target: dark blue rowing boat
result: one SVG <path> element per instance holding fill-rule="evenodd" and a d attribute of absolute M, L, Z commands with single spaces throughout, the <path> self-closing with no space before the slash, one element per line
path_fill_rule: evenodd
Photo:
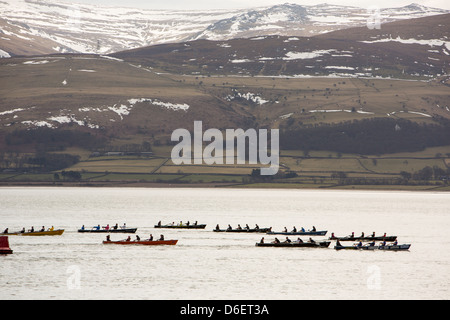
<path fill-rule="evenodd" d="M 326 235 L 328 231 L 307 231 L 301 232 L 303 231 L 298 231 L 296 232 L 267 232 L 268 235 L 277 235 L 296 236 L 294 235 L 303 236 L 324 236 Z"/>

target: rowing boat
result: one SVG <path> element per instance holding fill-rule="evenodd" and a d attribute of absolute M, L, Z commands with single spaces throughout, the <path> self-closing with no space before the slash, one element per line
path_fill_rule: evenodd
<path fill-rule="evenodd" d="M 356 237 L 349 236 L 345 237 L 330 237 L 329 240 L 348 241 L 379 241 L 394 242 L 396 239 L 397 241 L 397 236 L 384 236 L 374 237 L 370 236 L 366 237 Z"/>
<path fill-rule="evenodd" d="M 178 241 L 179 240 L 174 240 L 154 241 L 150 241 L 146 240 L 140 241 L 130 241 L 122 240 L 120 241 L 103 241 L 103 244 L 108 244 L 127 245 L 144 245 L 148 246 L 165 245 L 176 245 Z"/>
<path fill-rule="evenodd" d="M 59 229 L 61 230 L 55 230 L 49 231 L 51 230 L 44 231 L 24 232 L 15 232 L 4 234 L 5 233 L 0 234 L 0 236 L 58 236 L 63 234 L 64 233 L 64 229 Z"/>
<path fill-rule="evenodd" d="M 9 233 L 9 232 L 7 233 L 0 233 L 0 236 L 12 236 L 19 235 L 22 233 L 20 232 L 13 232 Z"/>
<path fill-rule="evenodd" d="M 396 245 L 376 246 L 359 246 L 355 245 L 353 246 L 335 246 L 334 248 L 337 250 L 376 250 L 397 251 L 408 251 L 412 245 L 408 244 L 403 244 L 405 245 Z"/>
<path fill-rule="evenodd" d="M 0 239 L 0 254 L 3 255 L 12 254 L 13 252 L 14 251 L 10 249 L 9 244 L 8 237 L 6 236 L 1 236 Z"/>
<path fill-rule="evenodd" d="M 207 225 L 206 224 L 188 225 L 158 225 L 160 224 L 153 226 L 156 228 L 176 229 L 205 229 Z"/>
<path fill-rule="evenodd" d="M 65 230 L 63 229 L 59 229 L 61 230 L 57 230 L 49 231 L 51 230 L 45 231 L 39 231 L 31 232 L 19 233 L 15 235 L 26 236 L 59 236 L 63 234 Z"/>
<path fill-rule="evenodd" d="M 326 235 L 328 231 L 307 231 L 303 232 L 300 231 L 296 232 L 267 232 L 268 235 L 284 235 L 289 236 L 289 235 L 293 236 L 297 235 L 302 236 L 324 236 Z"/>
<path fill-rule="evenodd" d="M 411 245 L 412 244 L 404 244 L 402 245 L 395 245 L 379 246 L 379 250 L 397 251 L 406 251 L 410 249 Z"/>
<path fill-rule="evenodd" d="M 334 249 L 339 250 L 362 250 L 366 247 L 359 247 L 355 245 L 353 246 L 335 246 Z M 367 247 L 367 250 L 369 250 L 368 248 L 370 247 Z"/>
<path fill-rule="evenodd" d="M 95 229 L 79 229 L 78 232 L 81 233 L 136 233 L 137 229 L 138 228 L 122 228 L 116 229 L 112 228 L 108 229 L 97 229 L 93 228 Z"/>
<path fill-rule="evenodd" d="M 256 243 L 257 248 L 258 247 L 288 247 L 293 248 L 291 247 L 302 248 L 328 248 L 332 242 L 328 241 L 322 241 L 324 242 L 313 243 L 309 242 L 305 242 L 301 243 L 297 242 L 285 243 L 287 242 L 275 243 Z"/>
<path fill-rule="evenodd" d="M 237 233 L 266 233 L 271 231 L 271 228 L 267 228 L 249 229 L 244 228 L 242 229 L 215 229 L 212 231 L 216 232 L 220 232 Z"/>

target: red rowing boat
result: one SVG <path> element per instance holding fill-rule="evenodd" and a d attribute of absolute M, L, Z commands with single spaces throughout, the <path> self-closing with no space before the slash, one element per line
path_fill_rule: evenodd
<path fill-rule="evenodd" d="M 0 254 L 11 254 L 14 252 L 10 249 L 9 244 L 8 237 L 6 236 L 0 236 Z"/>
<path fill-rule="evenodd" d="M 128 245 L 145 245 L 149 246 L 162 245 L 176 245 L 178 241 L 179 240 L 174 240 L 154 241 L 150 241 L 146 240 L 142 241 L 130 241 L 122 240 L 120 241 L 103 241 L 103 244 L 109 244 Z"/>

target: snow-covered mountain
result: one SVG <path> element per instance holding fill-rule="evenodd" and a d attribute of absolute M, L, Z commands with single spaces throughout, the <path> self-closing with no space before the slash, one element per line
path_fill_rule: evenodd
<path fill-rule="evenodd" d="M 96 6 L 85 4 L 70 4 L 56 0 L 0 0 L 0 57 L 63 52 L 96 53 L 104 54 L 157 44 L 182 42 L 199 39 L 218 40 L 269 35 L 300 36 L 310 36 L 346 28 L 365 25 L 373 12 L 361 8 L 323 4 L 314 6 L 304 6 L 288 4 L 245 10 L 220 10 L 196 11 L 157 10 Z M 379 13 L 381 23 L 446 13 L 450 11 L 425 7 L 415 4 L 399 8 L 381 9 Z"/>
<path fill-rule="evenodd" d="M 312 6 L 303 6 L 292 4 L 284 4 L 267 8 L 250 10 L 230 18 L 219 21 L 211 25 L 205 30 L 196 35 L 193 39 L 226 40 L 233 38 L 245 38 L 268 35 L 293 36 L 312 36 L 342 29 L 367 25 L 368 19 L 377 18 L 380 24 L 406 19 L 418 18 L 433 15 L 449 13 L 449 10 L 430 8 L 416 4 L 412 4 L 404 7 L 381 9 L 377 10 L 373 9 L 368 10 L 356 7 L 323 4 Z"/>
<path fill-rule="evenodd" d="M 217 21 L 234 15 L 238 11 L 210 11 L 206 12 L 186 11 L 167 11 L 112 7 L 103 7 L 85 4 L 69 4 L 54 0 L 0 0 L 0 49 L 4 41 L 13 40 L 25 40 L 31 43 L 39 43 L 44 39 L 54 41 L 54 46 L 49 48 L 49 52 L 109 53 L 132 48 L 163 43 L 183 41 Z"/>

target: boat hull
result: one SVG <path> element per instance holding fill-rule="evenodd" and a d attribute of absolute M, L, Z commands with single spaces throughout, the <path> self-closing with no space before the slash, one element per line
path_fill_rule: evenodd
<path fill-rule="evenodd" d="M 103 229 L 98 230 L 92 229 L 79 229 L 78 232 L 81 233 L 136 233 L 137 229 L 138 228 L 130 228 L 126 229 L 111 229 L 107 230 Z"/>
<path fill-rule="evenodd" d="M 335 246 L 334 248 L 337 250 L 369 250 L 373 251 L 377 250 L 396 251 L 407 251 L 409 250 L 411 245 L 410 244 L 407 244 L 403 245 L 397 245 L 377 246 Z"/>
<path fill-rule="evenodd" d="M 166 245 L 176 245 L 178 241 L 179 240 L 166 240 L 164 241 L 103 241 L 103 244 L 107 244 L 126 245 L 143 245 L 147 246 Z"/>
<path fill-rule="evenodd" d="M 381 246 L 380 245 L 379 250 L 396 251 L 408 251 L 410 249 L 411 245 L 409 244 L 406 244 L 402 245 L 393 245 Z"/>
<path fill-rule="evenodd" d="M 34 232 L 20 233 L 17 235 L 24 236 L 61 236 L 64 232 L 66 230 L 62 229 L 60 230 L 48 231 L 38 232 Z"/>
<path fill-rule="evenodd" d="M 267 232 L 268 235 L 277 235 L 296 236 L 324 236 L 326 235 L 328 231 L 318 231 L 314 232 Z"/>
<path fill-rule="evenodd" d="M 258 247 L 275 247 L 296 248 L 327 248 L 329 247 L 331 242 L 328 241 L 313 243 L 308 242 L 300 243 L 295 242 L 287 243 L 256 243 L 257 248 Z"/>
<path fill-rule="evenodd" d="M 361 250 L 362 248 L 363 247 L 353 246 L 335 246 L 334 249 L 337 250 Z"/>
<path fill-rule="evenodd" d="M 190 226 L 184 225 L 160 225 L 155 225 L 154 228 L 165 229 L 205 229 L 207 225 L 206 224 L 202 224 L 200 225 L 188 225 Z"/>
<path fill-rule="evenodd" d="M 212 231 L 217 232 L 236 233 L 265 233 L 270 232 L 271 228 L 262 228 L 258 229 L 218 229 L 220 230 L 215 229 Z"/>
<path fill-rule="evenodd" d="M 395 242 L 393 241 L 397 240 L 397 236 L 390 236 L 384 237 L 380 236 L 382 237 L 330 237 L 329 240 L 349 241 L 355 241 L 353 242 L 360 241 L 366 241 L 364 242 L 371 241 L 378 241 Z"/>

